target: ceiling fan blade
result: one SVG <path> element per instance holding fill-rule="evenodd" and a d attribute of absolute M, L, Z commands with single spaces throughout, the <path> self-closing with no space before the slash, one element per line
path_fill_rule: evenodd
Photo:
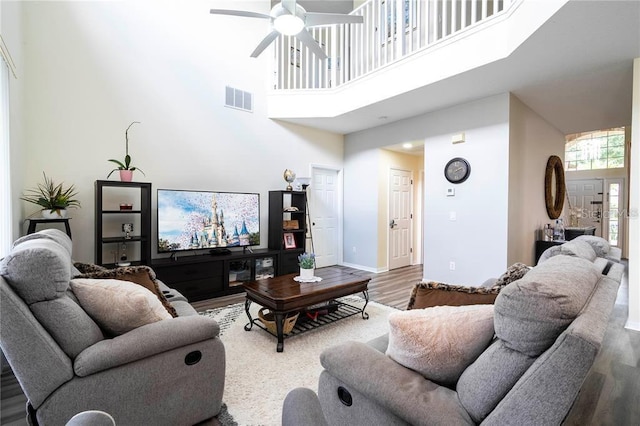
<path fill-rule="evenodd" d="M 266 36 L 259 44 L 250 56 L 255 58 L 259 56 L 279 35 L 279 31 L 274 30 Z"/>
<path fill-rule="evenodd" d="M 355 15 L 351 15 L 331 13 L 323 13 L 307 12 L 306 15 L 305 23 L 307 27 L 336 24 L 347 23 L 364 23 L 363 16 Z"/>
<path fill-rule="evenodd" d="M 295 36 L 300 40 L 302 44 L 309 48 L 318 58 L 323 59 L 327 58 L 326 54 L 318 43 L 306 29 L 304 29 Z"/>
<path fill-rule="evenodd" d="M 296 8 L 296 0 L 282 0 L 281 3 L 282 7 L 288 11 L 291 14 L 295 16 Z"/>
<path fill-rule="evenodd" d="M 210 13 L 213 14 L 229 15 L 236 16 L 244 17 L 257 18 L 271 19 L 270 15 L 255 12 L 245 11 L 231 10 L 219 9 L 210 9 Z"/>

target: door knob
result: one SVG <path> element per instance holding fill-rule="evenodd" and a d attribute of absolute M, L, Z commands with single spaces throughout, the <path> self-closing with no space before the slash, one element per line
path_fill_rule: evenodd
<path fill-rule="evenodd" d="M 390 228 L 392 229 L 398 224 L 396 224 L 394 219 L 392 219 L 389 225 L 390 225 Z"/>

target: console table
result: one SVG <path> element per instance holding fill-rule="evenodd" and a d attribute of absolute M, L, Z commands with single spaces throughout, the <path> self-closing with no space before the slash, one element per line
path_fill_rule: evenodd
<path fill-rule="evenodd" d="M 535 244 L 535 264 L 537 265 L 539 259 L 544 251 L 550 247 L 563 244 L 581 235 L 595 235 L 596 227 L 565 227 L 565 240 L 555 240 L 551 241 L 537 240 Z"/>
<path fill-rule="evenodd" d="M 537 240 L 535 243 L 535 264 L 536 266 L 539 260 L 539 259 L 544 251 L 553 246 L 564 244 L 567 241 L 561 240 L 547 241 L 541 240 Z"/>

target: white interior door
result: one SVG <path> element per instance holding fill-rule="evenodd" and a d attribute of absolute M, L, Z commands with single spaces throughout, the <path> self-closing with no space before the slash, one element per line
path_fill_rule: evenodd
<path fill-rule="evenodd" d="M 340 206 L 339 175 L 337 170 L 313 167 L 312 172 L 312 180 L 310 185 L 309 216 L 311 221 L 310 230 L 313 243 L 313 249 L 316 255 L 316 267 L 322 267 L 336 265 L 339 259 L 339 226 Z"/>
<path fill-rule="evenodd" d="M 390 169 L 389 186 L 389 270 L 411 265 L 411 246 L 412 234 L 411 230 L 412 212 L 411 208 L 412 200 L 412 175 L 411 171 Z"/>
<path fill-rule="evenodd" d="M 603 199 L 603 179 L 582 179 L 580 180 L 567 180 L 566 184 L 568 196 L 572 206 L 580 208 L 581 210 L 580 227 L 588 227 L 592 226 L 596 227 L 595 235 L 602 236 Z M 564 226 L 570 226 L 566 222 Z"/>

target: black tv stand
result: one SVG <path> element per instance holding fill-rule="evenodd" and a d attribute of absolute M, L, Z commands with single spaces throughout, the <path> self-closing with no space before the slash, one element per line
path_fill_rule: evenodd
<path fill-rule="evenodd" d="M 252 253 L 244 253 L 238 250 L 225 255 L 208 256 L 206 251 L 198 255 L 180 255 L 177 262 L 169 257 L 154 259 L 151 265 L 158 279 L 181 293 L 191 302 L 213 298 L 243 292 L 243 282 L 272 277 L 277 274 L 279 258 L 279 252 L 274 250 L 254 248 Z"/>
<path fill-rule="evenodd" d="M 226 248 L 213 248 L 215 249 L 211 249 L 209 253 L 213 256 L 218 256 L 231 254 L 231 250 Z"/>

